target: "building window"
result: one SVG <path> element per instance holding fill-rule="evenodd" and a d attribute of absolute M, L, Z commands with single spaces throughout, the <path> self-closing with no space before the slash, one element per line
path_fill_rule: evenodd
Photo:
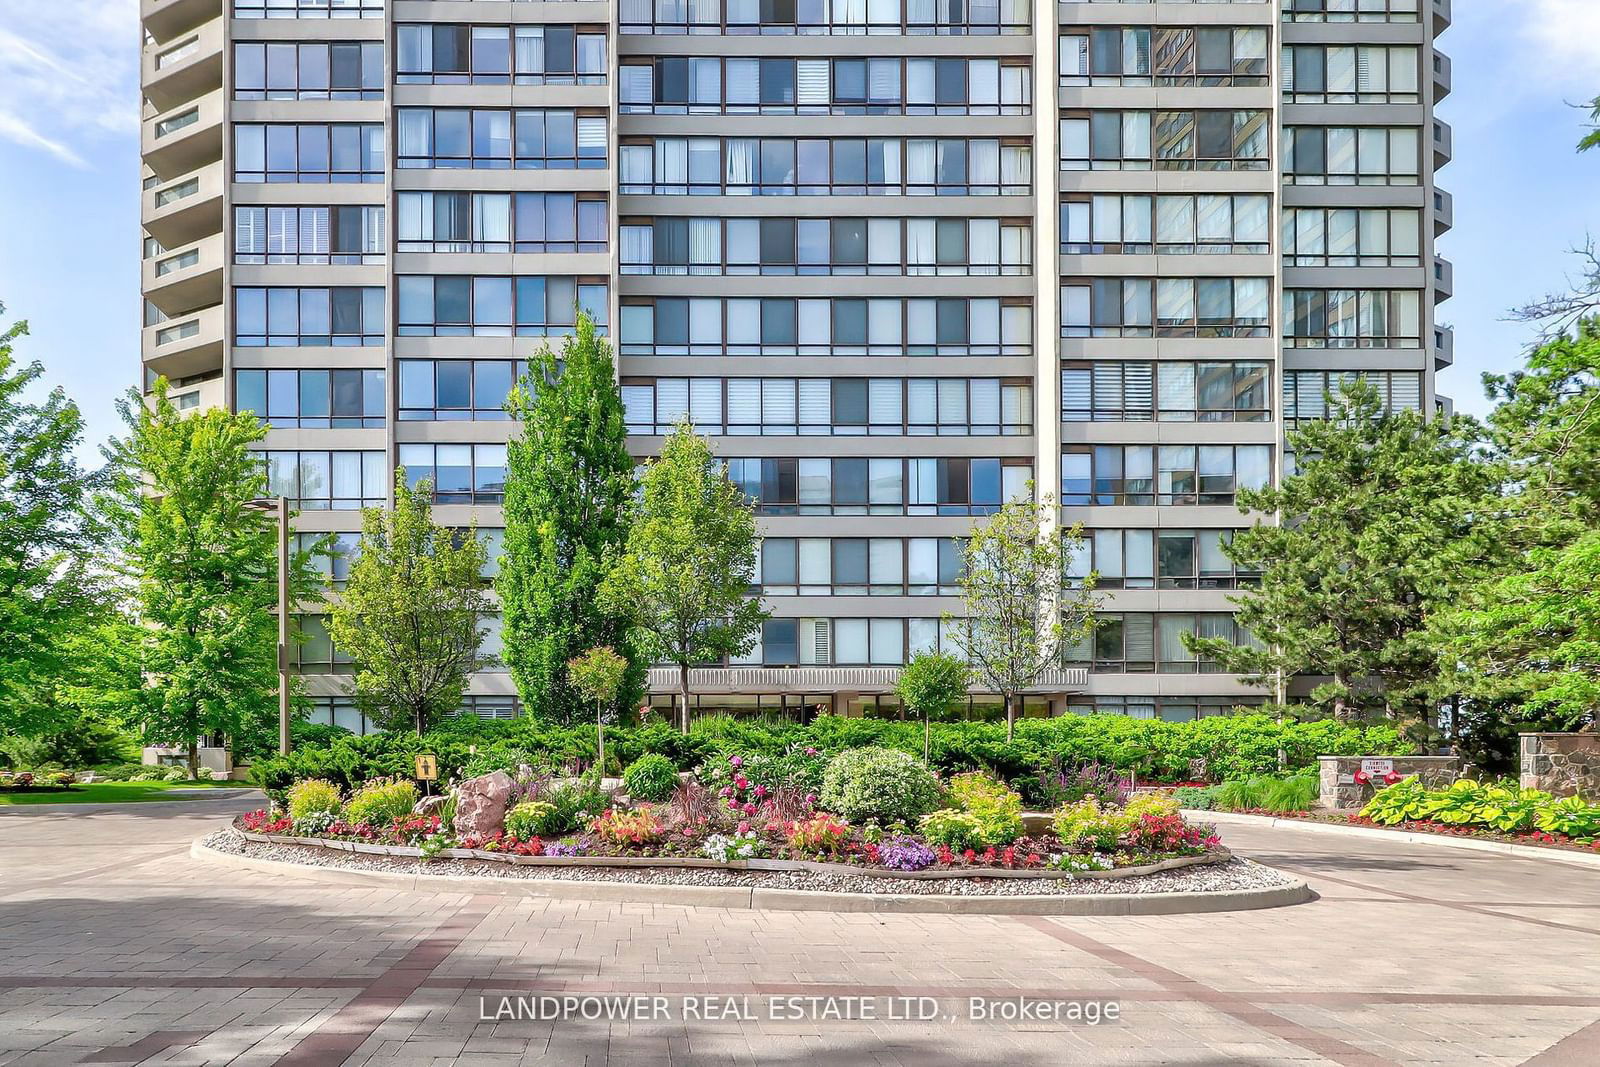
<path fill-rule="evenodd" d="M 1080 544 L 1065 560 L 1066 585 L 1080 588 L 1092 573 L 1099 589 L 1233 589 L 1258 583 L 1259 573 L 1240 569 L 1227 557 L 1226 547 L 1236 531 L 1224 529 L 1170 530 L 1097 528 L 1085 531 Z"/>
<path fill-rule="evenodd" d="M 1421 131 L 1415 127 L 1345 127 L 1285 126 L 1283 130 L 1283 179 L 1286 184 L 1311 185 L 1416 185 L 1421 182 Z"/>
<path fill-rule="evenodd" d="M 1032 352 L 1032 308 L 1028 302 L 987 298 L 781 298 L 636 298 L 622 305 L 619 343 L 622 355 L 778 355 L 965 356 L 1028 355 Z"/>
<path fill-rule="evenodd" d="M 385 209 L 381 204 L 320 207 L 236 206 L 234 210 L 234 263 L 241 264 L 359 265 L 384 263 L 386 252 Z"/>
<path fill-rule="evenodd" d="M 1421 265 L 1422 219 L 1420 210 L 1395 208 L 1285 208 L 1283 214 L 1282 241 L 1285 266 L 1330 267 L 1373 266 L 1416 267 Z"/>
<path fill-rule="evenodd" d="M 1270 252 L 1270 196 L 1263 194 L 1210 194 L 1188 195 L 1101 194 L 1069 196 L 1060 205 L 1060 254 L 1144 254 L 1179 255 L 1202 254 L 1265 254 Z"/>
<path fill-rule="evenodd" d="M 689 418 L 700 433 L 733 435 L 934 436 L 1026 435 L 1032 432 L 1032 384 L 998 379 L 908 379 L 660 378 L 622 381 L 622 393 L 629 432 L 640 434 L 668 434 L 681 419 Z"/>
<path fill-rule="evenodd" d="M 1286 423 L 1292 426 L 1299 422 L 1327 418 L 1329 398 L 1335 396 L 1345 385 L 1361 380 L 1375 388 L 1382 399 L 1385 413 L 1421 412 L 1422 375 L 1418 372 L 1308 370 L 1304 371 L 1286 371 L 1284 375 L 1284 413 Z"/>
<path fill-rule="evenodd" d="M 386 453 L 380 450 L 366 451 L 271 450 L 260 453 L 265 458 L 269 495 L 287 497 L 295 508 L 306 511 L 347 510 L 385 506 L 390 486 Z"/>
<path fill-rule="evenodd" d="M 1159 719 L 1172 722 L 1183 722 L 1218 715 L 1224 715 L 1259 709 L 1266 699 L 1258 696 L 1222 697 L 1189 697 L 1097 695 L 1068 695 L 1066 709 L 1068 714 L 1113 714 L 1145 719 Z"/>
<path fill-rule="evenodd" d="M 1214 661 L 1198 657 L 1184 649 L 1182 635 L 1186 633 L 1206 638 L 1219 637 L 1235 643 L 1251 642 L 1249 634 L 1227 613 L 1121 613 L 1097 615 L 1095 633 L 1064 653 L 1069 664 L 1087 667 L 1095 673 L 1222 673 L 1221 666 Z"/>
<path fill-rule="evenodd" d="M 607 201 L 604 193 L 580 194 L 569 192 L 501 192 L 491 193 L 404 191 L 397 194 L 398 247 L 401 252 L 605 252 L 608 245 Z"/>
<path fill-rule="evenodd" d="M 396 113 L 396 155 L 398 168 L 549 169 L 600 169 L 606 167 L 608 135 L 605 114 L 552 109 L 397 108 Z"/>
<path fill-rule="evenodd" d="M 322 288 L 235 288 L 234 293 L 234 344 L 241 346 L 376 346 L 384 344 L 384 288 L 350 286 Z"/>
<path fill-rule="evenodd" d="M 1422 314 L 1422 292 L 1414 290 L 1293 289 L 1284 292 L 1285 346 L 1305 348 L 1418 348 L 1421 344 Z"/>
<path fill-rule="evenodd" d="M 242 19 L 328 19 L 351 18 L 382 18 L 384 14 L 384 0 L 233 0 L 233 16 Z"/>
<path fill-rule="evenodd" d="M 504 405 L 512 388 L 527 372 L 526 361 L 453 359 L 427 360 L 403 359 L 398 361 L 399 383 L 399 418 L 403 421 L 504 421 L 509 419 Z"/>
<path fill-rule="evenodd" d="M 237 123 L 233 125 L 233 180 L 242 183 L 377 183 L 384 178 L 384 135 L 382 123 L 265 124 Z"/>
<path fill-rule="evenodd" d="M 352 697 L 322 696 L 306 697 L 309 707 L 306 721 L 315 724 L 342 728 L 358 736 L 379 732 L 377 727 L 360 711 Z"/>
<path fill-rule="evenodd" d="M 349 655 L 334 646 L 324 615 L 299 615 L 297 621 L 304 641 L 290 643 L 290 662 L 298 674 L 307 675 L 354 674 L 355 668 Z M 333 721 L 329 725 L 342 725 L 350 729 L 347 719 L 344 723 Z"/>
<path fill-rule="evenodd" d="M 1060 39 L 1060 86 L 1263 86 L 1269 83 L 1268 32 L 1265 27 L 1103 27 L 1066 32 Z"/>
<path fill-rule="evenodd" d="M 801 195 L 1028 195 L 1032 186 L 1031 148 L 1027 143 L 987 139 L 929 138 L 811 139 L 737 137 L 679 138 L 657 138 L 619 146 L 619 179 L 622 193 L 672 195 L 788 196 Z"/>
<path fill-rule="evenodd" d="M 785 538 L 766 537 L 762 543 L 760 592 L 769 596 L 916 596 L 959 595 L 963 562 L 961 538 Z"/>
<path fill-rule="evenodd" d="M 1064 170 L 1249 171 L 1269 169 L 1270 112 L 1257 110 L 1218 110 L 1210 111 L 1100 111 L 1067 113 L 1060 121 L 1060 168 Z"/>
<path fill-rule="evenodd" d="M 397 278 L 398 332 L 400 336 L 558 336 L 570 334 L 579 310 L 589 314 L 602 334 L 606 332 L 608 309 L 605 280 L 567 277 L 520 276 L 406 275 Z"/>
<path fill-rule="evenodd" d="M 1269 278 L 1112 278 L 1062 286 L 1062 337 L 1264 337 L 1269 335 L 1270 319 Z"/>
<path fill-rule="evenodd" d="M 1022 35 L 1030 31 L 1030 8 L 1023 0 L 979 0 L 973 3 L 938 4 L 928 0 L 883 0 L 870 4 L 804 5 L 788 0 L 728 0 L 725 10 L 718 4 L 663 4 L 645 0 L 622 0 L 619 15 L 622 34 L 669 35 L 881 35 Z"/>
<path fill-rule="evenodd" d="M 646 62 L 625 62 L 620 69 L 620 108 L 623 113 L 690 114 L 811 114 L 1022 115 L 1031 113 L 1031 68 L 1023 63 L 993 59 L 965 59 L 949 57 L 813 58 L 734 58 L 673 56 Z"/>
<path fill-rule="evenodd" d="M 1281 0 L 1284 22 L 1325 22 L 1330 23 L 1383 22 L 1417 23 L 1420 19 L 1420 9 L 1425 0 Z"/>
<path fill-rule="evenodd" d="M 241 369 L 235 371 L 234 407 L 237 412 L 253 412 L 276 428 L 372 428 L 385 426 L 385 371 L 381 369 L 332 369 L 306 370 L 284 369 Z"/>
<path fill-rule="evenodd" d="M 507 446 L 502 444 L 402 444 L 398 446 L 400 465 L 405 468 L 407 483 L 414 490 L 423 479 L 429 480 L 433 488 L 433 502 L 440 504 L 500 504 L 504 497 Z"/>
<path fill-rule="evenodd" d="M 1061 503 L 1065 506 L 1223 506 L 1235 504 L 1237 490 L 1262 488 L 1271 483 L 1271 446 L 1264 445 L 1103 445 L 1070 447 L 1062 453 Z"/>
<path fill-rule="evenodd" d="M 1065 363 L 1061 373 L 1063 422 L 1105 421 L 1262 422 L 1270 420 L 1270 364 L 1259 362 L 1078 361 Z"/>
<path fill-rule="evenodd" d="M 426 24 L 401 24 L 396 27 L 396 80 L 398 84 L 509 84 L 546 85 L 605 84 L 607 77 L 606 38 L 604 28 L 553 24 L 508 26 L 430 23 Z"/>
<path fill-rule="evenodd" d="M 835 275 L 991 276 L 1031 274 L 1031 226 L 1024 221 L 987 218 L 782 218 L 696 218 L 624 219 L 620 228 L 621 274 L 822 276 Z"/>
<path fill-rule="evenodd" d="M 1283 47 L 1283 98 L 1286 103 L 1331 104 L 1383 103 L 1414 104 L 1419 102 L 1420 49 L 1414 46 L 1350 45 L 1297 45 Z"/>
<path fill-rule="evenodd" d="M 350 570 L 359 553 L 361 535 L 353 532 L 328 533 L 292 533 L 294 549 L 298 552 L 310 552 L 328 538 L 328 551 L 314 553 L 310 558 L 311 566 L 331 588 L 342 588 L 348 581 Z"/>
<path fill-rule="evenodd" d="M 998 510 L 1002 502 L 1025 494 L 1033 469 L 1026 461 L 983 458 L 784 458 L 738 458 L 727 460 L 729 475 L 762 515 L 989 515 Z"/>
<path fill-rule="evenodd" d="M 383 42 L 343 42 L 236 42 L 233 47 L 234 100 L 381 100 L 385 92 Z"/>

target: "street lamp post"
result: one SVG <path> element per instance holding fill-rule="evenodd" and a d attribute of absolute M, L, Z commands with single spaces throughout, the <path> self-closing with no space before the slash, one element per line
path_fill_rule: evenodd
<path fill-rule="evenodd" d="M 275 498 L 263 498 L 250 501 L 247 506 L 254 510 L 265 512 L 275 512 L 277 521 L 277 598 L 278 630 L 277 654 L 279 723 L 279 756 L 287 755 L 290 751 L 289 622 L 289 513 L 287 497 L 279 496 Z"/>

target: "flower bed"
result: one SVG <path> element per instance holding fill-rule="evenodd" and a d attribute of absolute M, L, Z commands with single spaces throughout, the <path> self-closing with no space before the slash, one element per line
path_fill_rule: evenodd
<path fill-rule="evenodd" d="M 857 748 L 828 761 L 812 747 L 773 757 L 733 755 L 703 765 L 694 780 L 680 783 L 667 802 L 634 803 L 604 794 L 592 783 L 523 773 L 504 796 L 509 777 L 490 775 L 460 787 L 472 804 L 449 797 L 440 813 L 410 814 L 415 797 L 393 781 L 376 779 L 347 798 L 331 782 L 308 778 L 289 789 L 286 809 L 260 810 L 241 817 L 237 827 L 251 839 L 426 859 L 484 859 L 527 865 L 684 867 L 864 874 L 892 878 L 1059 879 L 1081 877 L 1118 877 L 1229 860 L 1213 830 L 1186 822 L 1170 797 L 1144 796 L 1102 806 L 1094 796 L 1060 808 L 1047 828 L 1023 826 L 1020 796 L 995 779 L 968 773 L 944 783 L 905 752 Z M 494 788 L 504 797 L 498 818 L 486 822 L 480 792 Z"/>
<path fill-rule="evenodd" d="M 13 793 L 66 792 L 72 789 L 76 778 L 69 772 L 12 772 L 0 771 L 0 792 Z"/>

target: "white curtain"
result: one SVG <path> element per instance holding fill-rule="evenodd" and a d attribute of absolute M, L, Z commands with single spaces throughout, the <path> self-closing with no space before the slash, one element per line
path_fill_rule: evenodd
<path fill-rule="evenodd" d="M 758 146 L 758 142 L 753 138 L 731 138 L 726 141 L 725 150 L 725 181 L 728 186 L 750 186 L 755 184 L 755 174 Z"/>

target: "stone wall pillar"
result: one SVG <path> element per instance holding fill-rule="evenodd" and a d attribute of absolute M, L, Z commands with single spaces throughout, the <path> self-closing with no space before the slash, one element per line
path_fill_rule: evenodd
<path fill-rule="evenodd" d="M 1524 788 L 1545 790 L 1558 797 L 1576 795 L 1600 801 L 1600 734 L 1582 733 L 1521 733 L 1520 737 L 1520 784 Z"/>
<path fill-rule="evenodd" d="M 1356 780 L 1356 773 L 1362 769 L 1364 760 L 1388 761 L 1393 772 L 1403 778 L 1415 775 L 1429 788 L 1442 788 L 1454 782 L 1461 773 L 1460 758 L 1452 756 L 1409 756 L 1395 755 L 1366 757 L 1354 756 L 1319 756 L 1320 782 L 1319 807 L 1336 811 L 1359 811 L 1385 783 L 1380 776 L 1374 774 L 1372 782 L 1364 784 Z"/>

